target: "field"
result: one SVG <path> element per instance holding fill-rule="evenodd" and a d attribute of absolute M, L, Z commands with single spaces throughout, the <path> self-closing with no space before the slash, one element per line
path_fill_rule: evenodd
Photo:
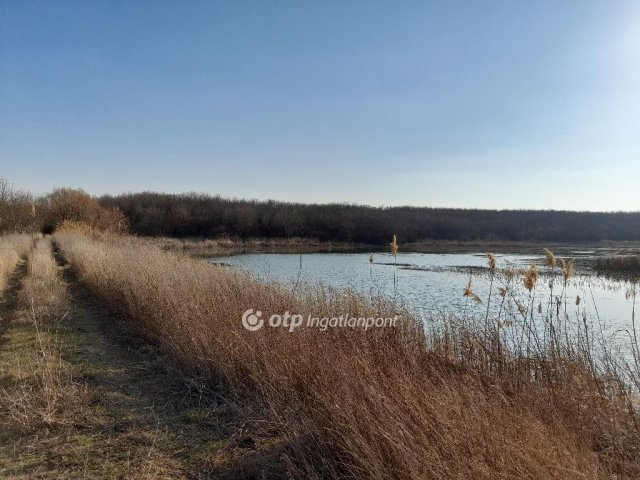
<path fill-rule="evenodd" d="M 487 266 L 496 286 L 488 298 L 479 298 L 468 284 L 465 294 L 471 302 L 515 302 L 519 317 L 489 316 L 478 322 L 463 318 L 437 318 L 425 325 L 389 300 L 318 286 L 302 286 L 294 292 L 278 284 L 259 282 L 248 274 L 204 262 L 157 241 L 106 233 L 68 231 L 50 237 L 8 236 L 2 239 L 3 288 L 0 403 L 0 475 L 4 478 L 347 478 L 359 479 L 632 478 L 640 477 L 640 432 L 637 425 L 639 377 L 637 341 L 630 340 L 631 357 L 619 356 L 596 327 L 578 320 L 577 335 L 567 335 L 567 322 L 555 298 L 533 300 L 542 269 L 551 277 L 561 298 L 573 265 L 548 252 L 546 265 L 519 271 L 498 269 L 489 255 Z M 324 331 L 304 325 L 294 331 L 272 327 L 250 332 L 240 323 L 244 311 L 258 305 L 267 316 L 284 312 L 311 312 L 323 318 L 346 312 L 361 318 L 401 316 L 396 328 L 335 328 Z M 524 284 L 530 296 L 515 299 L 511 285 Z M 539 315 L 548 321 L 533 321 Z"/>

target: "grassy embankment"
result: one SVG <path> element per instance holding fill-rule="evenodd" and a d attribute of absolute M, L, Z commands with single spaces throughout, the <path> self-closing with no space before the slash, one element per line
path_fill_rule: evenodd
<path fill-rule="evenodd" d="M 524 272 L 502 271 L 489 264 L 496 287 L 493 300 L 476 298 L 470 284 L 465 293 L 470 301 L 503 302 L 504 315 L 475 323 L 452 317 L 425 327 L 405 313 L 401 327 L 371 330 L 331 329 L 325 332 L 300 327 L 295 333 L 269 327 L 253 333 L 243 329 L 239 318 L 247 308 L 258 308 L 268 315 L 287 311 L 334 317 L 346 311 L 355 316 L 390 316 L 397 313 L 395 306 L 381 299 L 366 299 L 354 293 L 303 287 L 294 293 L 276 285 L 263 285 L 247 275 L 167 252 L 139 240 L 125 237 L 91 237 L 63 233 L 56 240 L 83 283 L 113 309 L 125 315 L 140 334 L 162 348 L 184 371 L 205 379 L 209 385 L 221 385 L 227 397 L 241 405 L 247 417 L 248 446 L 259 452 L 253 463 L 273 466 L 298 478 L 391 478 L 395 479 L 524 478 L 637 478 L 640 474 L 639 434 L 637 424 L 637 399 L 628 384 L 638 379 L 638 363 L 621 365 L 606 349 L 598 355 L 593 343 L 598 331 L 577 316 L 572 321 L 553 298 L 536 300 L 537 267 Z M 550 254 L 548 267 L 561 297 L 571 272 L 571 263 L 562 265 Z M 515 298 L 511 286 L 524 281 L 529 297 Z M 214 452 L 211 463 L 229 461 Z"/>
<path fill-rule="evenodd" d="M 176 253 L 185 253 L 190 255 L 203 257 L 208 256 L 224 256 L 247 253 L 311 253 L 344 252 L 379 250 L 383 247 L 344 242 L 331 242 L 300 238 L 262 239 L 248 239 L 244 240 L 223 238 L 215 239 L 183 239 L 163 237 L 141 237 L 147 242 L 164 250 Z"/>
<path fill-rule="evenodd" d="M 389 248 L 385 245 L 377 245 L 358 243 L 323 241 L 305 238 L 241 239 L 220 238 L 204 239 L 183 239 L 163 237 L 140 237 L 161 249 L 177 253 L 184 253 L 198 257 L 224 256 L 248 253 L 301 253 L 386 252 Z M 553 243 L 476 240 L 474 241 L 423 241 L 403 244 L 403 251 L 426 253 L 484 252 L 489 251 L 504 253 L 539 253 L 543 247 L 551 247 L 555 252 L 568 254 L 573 250 L 596 249 L 606 249 L 610 255 L 623 255 L 640 251 L 640 242 L 613 242 L 605 241 L 593 243 Z"/>

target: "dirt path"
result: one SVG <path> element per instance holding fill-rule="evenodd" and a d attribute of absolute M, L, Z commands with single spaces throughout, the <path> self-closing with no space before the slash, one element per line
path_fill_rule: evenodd
<path fill-rule="evenodd" d="M 194 379 L 185 377 L 169 367 L 169 362 L 152 347 L 138 339 L 129 328 L 92 297 L 73 277 L 70 269 L 58 258 L 69 292 L 69 313 L 61 324 L 37 335 L 49 335 L 60 348 L 60 361 L 71 374 L 73 393 L 60 407 L 59 417 L 33 427 L 16 431 L 0 420 L 0 478 L 129 478 L 133 479 L 170 478 L 266 478 L 264 466 L 254 458 L 253 444 L 243 432 L 244 417 L 217 392 L 203 390 Z M 2 308 L 0 315 L 14 320 L 4 333 L 0 349 L 0 393 L 6 401 L 26 394 L 18 379 L 29 374 L 25 366 L 38 360 L 36 330 L 27 313 L 18 309 L 10 299 Z M 13 291 L 19 282 L 18 274 Z M 16 292 L 9 291 L 12 299 Z"/>

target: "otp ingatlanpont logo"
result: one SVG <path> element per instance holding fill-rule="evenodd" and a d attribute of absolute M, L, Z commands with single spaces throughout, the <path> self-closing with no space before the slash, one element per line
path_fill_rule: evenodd
<path fill-rule="evenodd" d="M 264 321 L 261 317 L 263 312 L 259 311 L 255 311 L 255 314 L 253 309 L 248 309 L 243 313 L 242 318 L 242 324 L 244 328 L 250 331 L 256 331 L 260 329 L 263 325 Z"/>

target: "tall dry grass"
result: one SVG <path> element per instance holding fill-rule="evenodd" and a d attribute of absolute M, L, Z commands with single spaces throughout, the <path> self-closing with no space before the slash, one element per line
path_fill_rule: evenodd
<path fill-rule="evenodd" d="M 265 317 L 287 311 L 334 317 L 348 311 L 353 316 L 394 316 L 398 308 L 383 299 L 367 299 L 354 293 L 308 286 L 293 293 L 280 286 L 263 284 L 248 275 L 169 253 L 132 238 L 107 236 L 91 238 L 75 234 L 61 234 L 55 239 L 82 281 L 114 309 L 124 313 L 144 336 L 160 345 L 182 368 L 224 385 L 240 401 L 248 399 L 267 413 L 272 427 L 287 441 L 279 455 L 294 478 L 458 479 L 533 478 L 637 478 L 640 473 L 636 413 L 619 378 L 602 376 L 583 355 L 573 355 L 570 345 L 550 343 L 540 352 L 533 348 L 529 307 L 522 305 L 524 321 L 514 327 L 515 334 L 504 333 L 511 328 L 484 317 L 477 327 L 450 319 L 426 327 L 404 312 L 399 327 L 362 330 L 345 328 L 327 329 L 300 328 L 292 333 L 280 328 L 265 328 L 253 333 L 242 328 L 240 317 L 249 307 L 263 311 Z M 538 279 L 534 266 L 523 274 L 532 292 Z"/>
<path fill-rule="evenodd" d="M 67 289 L 60 275 L 58 267 L 52 253 L 51 238 L 37 238 L 27 256 L 27 274 L 22 281 L 18 294 L 18 298 L 22 307 L 30 312 L 28 316 L 33 322 L 42 322 L 59 320 L 63 317 L 67 304 Z"/>
<path fill-rule="evenodd" d="M 323 252 L 368 250 L 372 247 L 367 244 L 348 242 L 335 242 L 304 238 L 254 238 L 246 239 L 228 238 L 206 239 L 182 239 L 167 237 L 140 237 L 146 241 L 153 244 L 162 249 L 178 253 L 182 252 L 193 256 L 226 256 L 241 253 L 269 252 L 286 253 Z"/>
<path fill-rule="evenodd" d="M 640 276 L 640 254 L 634 255 L 622 255 L 600 258 L 597 259 L 596 268 L 600 271 L 607 273 L 621 273 L 632 274 L 636 276 Z"/>
<path fill-rule="evenodd" d="M 79 414 L 87 403 L 90 393 L 86 386 L 73 380 L 70 368 L 62 358 L 58 326 L 65 316 L 68 306 L 66 285 L 60 277 L 60 273 L 52 252 L 50 238 L 35 238 L 27 256 L 27 269 L 17 293 L 15 321 L 20 324 L 23 346 L 22 351 L 7 363 L 8 377 L 0 392 L 0 411 L 4 414 L 2 424 L 4 428 L 22 434 L 26 434 L 45 429 L 71 424 L 80 420 Z"/>
<path fill-rule="evenodd" d="M 0 236 L 0 292 L 3 292 L 20 259 L 26 256 L 32 244 L 32 240 L 30 236 L 25 234 L 9 234 Z"/>

